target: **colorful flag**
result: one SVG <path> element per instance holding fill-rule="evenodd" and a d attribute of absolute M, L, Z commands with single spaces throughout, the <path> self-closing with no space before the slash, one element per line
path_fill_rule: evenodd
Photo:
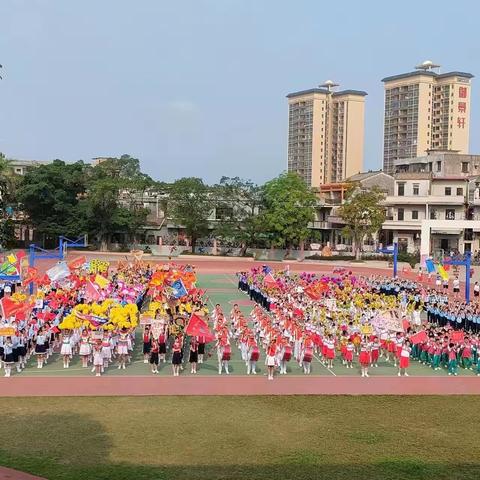
<path fill-rule="evenodd" d="M 192 314 L 188 323 L 185 329 L 185 334 L 192 336 L 201 336 L 205 337 L 205 344 L 212 341 L 216 338 L 210 331 L 206 322 L 202 318 L 195 314 Z"/>
<path fill-rule="evenodd" d="M 17 257 L 13 254 L 9 254 L 7 257 L 7 261 L 12 264 L 15 264 L 17 261 Z"/>
<path fill-rule="evenodd" d="M 437 272 L 443 280 L 448 280 L 449 277 L 448 274 L 443 266 L 444 265 L 438 265 L 437 270 Z"/>
<path fill-rule="evenodd" d="M 177 280 L 171 284 L 172 292 L 172 296 L 177 299 L 187 295 L 187 291 L 183 282 L 180 278 L 179 280 Z"/>

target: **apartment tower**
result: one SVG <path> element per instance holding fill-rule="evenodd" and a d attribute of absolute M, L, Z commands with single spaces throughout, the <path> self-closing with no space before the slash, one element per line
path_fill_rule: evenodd
<path fill-rule="evenodd" d="M 361 171 L 363 167 L 364 125 L 364 109 L 366 92 L 354 90 L 333 91 L 338 85 L 331 81 L 328 81 L 316 88 L 287 94 L 289 109 L 288 155 L 288 171 L 298 173 L 310 187 L 318 187 L 323 184 L 341 182 L 346 178 Z"/>
<path fill-rule="evenodd" d="M 463 72 L 438 73 L 440 66 L 427 60 L 416 67 L 413 72 L 387 77 L 382 80 L 385 87 L 384 142 L 384 151 L 383 170 L 387 173 L 394 173 L 394 160 L 424 156 L 427 151 L 451 151 L 455 153 L 469 154 L 470 96 L 472 74 Z"/>

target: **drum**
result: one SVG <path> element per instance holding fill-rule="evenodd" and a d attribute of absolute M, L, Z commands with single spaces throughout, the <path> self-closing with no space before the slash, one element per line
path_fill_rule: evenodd
<path fill-rule="evenodd" d="M 251 361 L 258 361 L 259 359 L 259 351 L 258 347 L 253 347 L 250 358 Z"/>
<path fill-rule="evenodd" d="M 290 361 L 292 354 L 292 348 L 290 345 L 286 345 L 284 350 L 283 361 L 287 361 L 286 362 Z"/>
<path fill-rule="evenodd" d="M 229 361 L 231 357 L 231 349 L 230 345 L 225 345 L 224 350 L 223 348 L 222 360 L 225 361 Z"/>
<path fill-rule="evenodd" d="M 311 362 L 313 358 L 313 349 L 311 348 L 306 348 L 304 354 L 303 358 L 303 362 Z"/>

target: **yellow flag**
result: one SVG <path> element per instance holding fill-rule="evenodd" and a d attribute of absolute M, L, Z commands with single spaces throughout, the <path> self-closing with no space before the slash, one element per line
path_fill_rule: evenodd
<path fill-rule="evenodd" d="M 94 281 L 101 289 L 105 288 L 111 283 L 106 278 L 98 274 L 97 274 Z"/>
<path fill-rule="evenodd" d="M 13 254 L 11 254 L 7 256 L 7 258 L 8 262 L 12 264 L 16 263 L 17 259 L 15 255 Z"/>

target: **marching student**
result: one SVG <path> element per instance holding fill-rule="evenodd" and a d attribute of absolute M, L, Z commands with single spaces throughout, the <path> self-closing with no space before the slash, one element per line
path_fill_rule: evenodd
<path fill-rule="evenodd" d="M 355 347 L 354 346 L 352 339 L 349 339 L 345 347 L 345 356 L 346 368 L 353 368 L 353 356 Z"/>
<path fill-rule="evenodd" d="M 37 358 L 37 368 L 43 368 L 43 366 L 47 349 L 46 348 L 46 336 L 42 328 L 40 328 L 36 337 L 35 342 L 35 350 L 34 352 Z"/>
<path fill-rule="evenodd" d="M 93 363 L 95 371 L 96 377 L 100 377 L 102 372 L 104 363 L 104 359 L 102 353 L 102 341 L 103 340 L 99 339 L 93 344 Z"/>
<path fill-rule="evenodd" d="M 128 338 L 129 334 L 126 328 L 124 326 L 120 332 L 118 339 L 117 345 L 118 363 L 119 361 L 118 369 L 125 369 L 128 356 L 129 353 L 128 348 Z"/>
<path fill-rule="evenodd" d="M 221 375 L 224 368 L 226 374 L 229 375 L 229 363 L 231 356 L 231 347 L 230 342 L 227 336 L 222 336 L 217 342 L 218 371 L 218 374 Z"/>
<path fill-rule="evenodd" d="M 182 344 L 181 337 L 179 336 L 178 335 L 174 341 L 172 349 L 172 366 L 173 376 L 179 376 L 180 368 L 180 366 L 182 362 Z"/>
<path fill-rule="evenodd" d="M 191 366 L 191 374 L 195 374 L 197 373 L 198 353 L 198 343 L 196 339 L 196 337 L 192 337 L 190 341 L 189 356 L 189 362 Z"/>
<path fill-rule="evenodd" d="M 92 352 L 88 332 L 87 330 L 83 330 L 81 336 L 80 341 L 80 345 L 79 354 L 82 360 L 82 367 L 85 368 L 88 366 L 88 361 L 90 356 Z"/>
<path fill-rule="evenodd" d="M 266 358 L 265 363 L 267 367 L 268 380 L 273 380 L 274 376 L 274 372 L 276 363 L 276 344 L 275 340 L 272 340 L 269 345 L 267 349 L 267 354 Z"/>
<path fill-rule="evenodd" d="M 143 336 L 143 348 L 144 362 L 146 365 L 149 361 L 149 357 L 152 340 L 151 336 L 150 327 L 147 325 L 145 328 Z"/>
<path fill-rule="evenodd" d="M 368 370 L 369 366 L 371 363 L 371 354 L 370 356 L 371 348 L 370 343 L 368 342 L 366 337 L 364 337 L 360 345 L 359 362 L 361 366 L 361 377 L 369 377 Z"/>
<path fill-rule="evenodd" d="M 248 347 L 247 358 L 248 358 L 247 365 L 247 375 L 252 374 L 257 375 L 256 368 L 256 364 L 259 359 L 260 354 L 258 346 L 254 338 L 253 333 L 249 338 L 247 343 Z"/>
<path fill-rule="evenodd" d="M 69 368 L 69 364 L 72 357 L 72 350 L 71 337 L 69 331 L 70 330 L 66 330 L 62 332 L 62 338 L 60 354 L 63 356 L 63 368 Z"/>
<path fill-rule="evenodd" d="M 151 366 L 151 372 L 154 374 L 158 374 L 159 354 L 159 344 L 157 340 L 153 338 L 152 338 L 151 342 L 151 346 L 149 356 L 149 362 Z"/>
<path fill-rule="evenodd" d="M 407 370 L 409 366 L 409 362 L 411 350 L 410 344 L 407 340 L 402 346 L 401 353 L 400 351 L 399 367 L 398 376 L 402 376 L 402 370 L 404 376 L 408 376 Z"/>
<path fill-rule="evenodd" d="M 13 345 L 12 339 L 10 336 L 5 339 L 3 347 L 3 360 L 5 372 L 5 377 L 10 377 L 12 365 L 14 364 Z"/>

